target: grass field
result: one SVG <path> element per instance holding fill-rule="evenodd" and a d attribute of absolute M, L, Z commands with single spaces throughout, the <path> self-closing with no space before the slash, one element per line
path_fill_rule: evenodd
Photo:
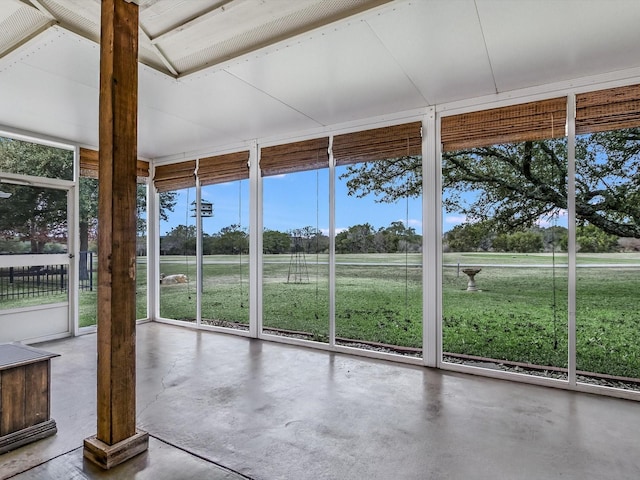
<path fill-rule="evenodd" d="M 93 290 L 81 290 L 79 293 L 79 327 L 95 326 L 97 319 L 97 272 L 97 261 L 94 261 L 94 269 Z M 147 317 L 146 307 L 147 299 L 147 291 L 146 278 L 147 272 L 146 261 L 146 257 L 140 257 L 137 262 L 136 283 L 136 311 L 138 319 L 143 319 Z"/>
<path fill-rule="evenodd" d="M 444 255 L 442 276 L 443 326 L 443 351 L 559 367 L 567 367 L 567 255 L 534 254 L 452 253 Z M 420 348 L 422 344 L 422 300 L 420 255 L 384 254 L 336 255 L 336 336 Z M 578 256 L 577 307 L 578 369 L 623 376 L 638 377 L 640 370 L 640 303 L 637 299 L 640 269 L 640 254 L 595 254 Z M 329 328 L 329 301 L 328 258 L 324 256 L 306 256 L 309 283 L 287 283 L 290 255 L 265 255 L 263 267 L 263 327 L 309 332 L 316 341 L 327 341 Z M 203 321 L 248 323 L 248 260 L 221 256 L 205 258 Z M 167 318 L 195 319 L 195 282 L 189 284 L 161 286 L 161 314 Z M 161 271 L 167 274 L 186 272 L 184 257 L 163 257 Z M 479 266 L 483 269 L 476 277 L 479 292 L 466 292 L 467 277 L 460 270 L 465 266 Z M 195 273 L 195 265 L 190 258 L 188 270 Z"/>
<path fill-rule="evenodd" d="M 568 272 L 566 255 L 535 254 L 449 253 L 443 257 L 442 285 L 443 351 L 557 367 L 567 367 L 567 310 Z M 420 254 L 336 255 L 336 336 L 417 348 L 422 346 L 422 270 Z M 638 292 L 640 281 L 640 254 L 586 254 L 578 256 L 576 321 L 577 327 L 577 369 L 581 370 L 636 378 L 640 376 L 640 304 Z M 265 255 L 263 266 L 263 327 L 306 332 L 316 341 L 329 341 L 329 272 L 327 256 L 307 255 L 304 283 L 288 282 L 290 255 Z M 235 327 L 249 323 L 249 257 L 211 256 L 204 259 L 202 319 L 204 323 Z M 194 257 L 161 257 L 161 272 L 167 274 L 186 273 L 190 280 L 187 284 L 161 285 L 160 312 L 163 317 L 191 321 L 196 318 L 196 269 Z M 81 325 L 95 324 L 96 291 L 80 294 Z M 141 258 L 138 268 L 138 317 L 146 317 L 146 262 Z M 467 276 L 461 271 L 467 265 L 483 269 L 476 277 L 478 292 L 466 292 Z"/>

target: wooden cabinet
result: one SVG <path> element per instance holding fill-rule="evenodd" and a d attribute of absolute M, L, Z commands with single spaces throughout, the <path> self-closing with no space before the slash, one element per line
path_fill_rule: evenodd
<path fill-rule="evenodd" d="M 55 434 L 57 430 L 55 421 L 50 418 L 50 359 L 60 355 L 16 343 L 10 344 L 0 344 L 0 453 L 4 453 L 36 440 Z"/>

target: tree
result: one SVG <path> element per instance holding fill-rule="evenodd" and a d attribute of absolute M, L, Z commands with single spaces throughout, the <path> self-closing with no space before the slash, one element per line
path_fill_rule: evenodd
<path fill-rule="evenodd" d="M 568 228 L 561 226 L 551 226 L 542 230 L 545 251 L 552 251 L 565 250 L 568 243 Z"/>
<path fill-rule="evenodd" d="M 79 262 L 79 276 L 80 280 L 87 280 L 89 277 L 88 261 L 89 239 L 92 236 L 96 238 L 97 234 L 98 184 L 98 180 L 91 178 L 81 178 L 79 184 L 79 193 L 80 197 L 79 204 L 80 208 L 79 217 L 79 236 L 80 240 L 79 249 L 80 253 Z"/>
<path fill-rule="evenodd" d="M 68 229 L 66 195 L 64 191 L 17 186 L 11 188 L 13 193 L 10 203 L 0 204 L 0 235 L 30 240 L 32 253 L 42 253 L 51 240 L 65 242 Z M 4 138 L 0 138 L 0 170 L 13 173 L 69 180 L 73 178 L 73 151 L 22 141 Z M 79 224 L 80 252 L 89 250 L 89 240 L 97 235 L 98 179 L 82 177 L 79 183 L 79 195 L 80 199 Z M 137 191 L 138 234 L 143 236 L 146 229 L 146 223 L 142 213 L 146 211 L 146 188 L 140 184 Z M 175 192 L 160 193 L 160 219 L 167 220 L 167 211 L 173 211 L 177 196 Z M 79 271 L 80 279 L 88 278 L 87 260 L 86 256 L 81 255 L 79 259 Z"/>
<path fill-rule="evenodd" d="M 137 189 L 137 204 L 136 202 L 137 223 L 138 249 L 139 255 L 146 255 L 147 205 L 147 187 L 143 184 L 138 184 Z M 168 212 L 173 212 L 177 201 L 177 192 L 171 191 L 159 193 L 159 219 L 163 221 L 168 221 Z"/>
<path fill-rule="evenodd" d="M 276 254 L 287 253 L 290 251 L 291 243 L 291 238 L 289 234 L 275 230 L 265 229 L 263 233 L 263 254 Z"/>
<path fill-rule="evenodd" d="M 388 227 L 380 228 L 376 233 L 374 239 L 376 247 L 376 251 L 383 253 L 412 252 L 419 252 L 421 248 L 422 239 L 420 235 L 416 234 L 415 229 L 411 227 L 406 227 L 402 221 L 393 221 Z"/>
<path fill-rule="evenodd" d="M 216 254 L 235 255 L 240 254 L 247 254 L 249 249 L 248 236 L 246 230 L 241 228 L 236 223 L 232 225 L 222 228 L 220 232 L 203 240 L 203 252 L 205 255 Z"/>
<path fill-rule="evenodd" d="M 196 225 L 191 225 L 187 226 L 183 225 L 178 225 L 171 230 L 168 234 L 160 239 L 160 246 L 161 254 L 166 255 L 195 255 L 196 233 Z"/>
<path fill-rule="evenodd" d="M 532 253 L 541 251 L 543 248 L 543 236 L 539 233 L 531 231 L 521 231 L 512 233 L 507 236 L 507 251 L 511 252 L 526 253 Z"/>
<path fill-rule="evenodd" d="M 48 243 L 66 243 L 68 233 L 67 218 L 67 195 L 65 191 L 24 185 L 8 185 L 2 189 L 13 195 L 9 198 L 0 200 L 0 235 L 5 238 L 28 241 L 31 246 L 30 253 L 44 253 Z M 53 147 L 16 140 L 0 138 L 0 171 L 53 178 L 71 179 L 73 175 L 73 152 Z"/>
<path fill-rule="evenodd" d="M 335 244 L 336 253 L 370 253 L 375 251 L 374 246 L 374 237 L 375 231 L 371 225 L 367 223 L 352 226 L 348 229 L 336 235 Z"/>
<path fill-rule="evenodd" d="M 310 226 L 306 226 L 296 230 L 294 234 L 300 237 L 304 252 L 309 254 L 314 253 L 320 253 L 328 250 L 329 244 L 329 236 L 323 235 L 321 231 L 315 227 Z"/>
<path fill-rule="evenodd" d="M 146 231 L 146 222 L 145 218 L 147 209 L 147 200 L 146 189 L 144 185 L 138 185 L 137 194 L 137 227 L 138 235 L 144 235 Z M 173 212 L 177 201 L 177 192 L 171 191 L 166 192 L 161 192 L 159 195 L 159 217 L 161 221 L 168 221 L 168 212 Z"/>
<path fill-rule="evenodd" d="M 447 212 L 459 212 L 473 221 L 494 220 L 497 232 L 533 226 L 540 218 L 552 216 L 567 208 L 567 149 L 564 138 L 487 146 L 442 153 L 443 205 Z M 576 142 L 576 217 L 614 236 L 640 238 L 640 128 L 633 128 L 580 136 Z M 421 156 L 410 156 L 351 165 L 341 177 L 348 179 L 349 194 L 361 197 L 372 193 L 378 195 L 386 203 L 408 196 L 417 197 L 422 193 Z M 469 192 L 479 193 L 470 200 Z"/>
<path fill-rule="evenodd" d="M 464 223 L 456 226 L 449 231 L 444 236 L 444 242 L 449 251 L 458 252 L 468 251 L 467 252 L 482 250 L 486 251 L 490 249 L 495 241 L 492 237 L 492 222 L 488 221 L 473 223 Z"/>
<path fill-rule="evenodd" d="M 613 252 L 618 249 L 618 239 L 616 236 L 605 233 L 600 229 L 592 225 L 586 225 L 577 227 L 576 236 L 576 242 L 578 246 L 578 251 L 585 253 L 602 253 Z"/>

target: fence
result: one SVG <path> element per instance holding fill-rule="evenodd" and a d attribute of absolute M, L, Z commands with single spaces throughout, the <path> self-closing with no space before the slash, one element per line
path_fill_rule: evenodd
<path fill-rule="evenodd" d="M 82 290 L 94 291 L 94 274 L 96 273 L 94 267 L 94 258 L 95 252 L 87 251 L 81 251 L 79 254 L 79 289 Z"/>
<path fill-rule="evenodd" d="M 68 290 L 68 265 L 45 265 L 39 266 L 0 267 L 0 300 L 4 300 L 35 297 L 64 293 Z M 94 252 L 88 252 L 82 251 L 80 255 L 80 274 L 79 289 L 93 291 L 94 287 Z"/>
<path fill-rule="evenodd" d="M 0 300 L 34 297 L 46 295 L 58 294 L 62 292 L 66 292 L 68 287 L 68 273 L 66 265 L 49 265 L 45 266 L 5 267 L 0 268 Z"/>

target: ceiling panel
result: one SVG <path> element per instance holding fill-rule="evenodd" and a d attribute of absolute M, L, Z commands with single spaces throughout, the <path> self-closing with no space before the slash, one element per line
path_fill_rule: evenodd
<path fill-rule="evenodd" d="M 279 134 L 289 131 L 317 128 L 320 124 L 289 107 L 276 99 L 254 88 L 243 81 L 223 71 L 199 75 L 182 80 L 173 80 L 152 71 L 141 72 L 139 103 L 156 112 L 162 112 L 219 133 L 216 138 L 210 139 L 209 145 L 225 144 Z M 161 156 L 177 153 L 175 149 L 156 153 Z M 140 142 L 144 144 L 148 139 L 141 133 Z M 149 120 L 141 112 L 140 123 Z"/>
<path fill-rule="evenodd" d="M 426 102 L 395 60 L 365 22 L 358 21 L 341 28 L 332 29 L 328 35 L 321 33 L 270 53 L 230 67 L 226 70 L 324 125 L 425 106 Z"/>
<path fill-rule="evenodd" d="M 637 49 L 640 44 L 640 3 L 636 0 L 615 0 L 599 1 L 567 0 L 561 1 L 520 0 L 516 2 L 507 2 L 500 0 L 477 0 L 478 14 L 483 27 L 486 42 L 498 89 L 500 92 L 640 66 L 640 56 Z"/>
<path fill-rule="evenodd" d="M 298 135 L 327 126 L 399 113 L 435 105 L 593 75 L 627 78 L 633 68 L 640 68 L 640 0 L 393 0 L 249 0 L 140 0 L 142 21 L 151 39 L 141 36 L 141 60 L 158 68 L 139 67 L 139 153 L 150 158 L 180 155 L 184 152 L 210 150 L 248 140 Z M 0 57 L 0 124 L 97 146 L 99 49 L 96 42 L 100 0 L 0 0 L 0 47 L 20 41 L 25 44 Z M 200 70 L 177 80 L 158 71 L 165 71 L 160 47 L 166 46 L 170 61 L 184 61 L 180 68 Z M 48 9 L 61 23 L 30 39 L 42 19 L 49 18 L 37 8 Z M 204 68 L 222 55 L 226 60 L 213 69 Z M 333 23 L 335 18 L 358 11 L 359 15 Z M 305 19 L 303 32 L 295 28 L 299 19 Z M 38 22 L 21 21 L 24 14 Z M 244 13 L 229 20 L 232 11 Z M 219 28 L 220 18 L 229 24 Z M 269 46 L 245 53 L 263 44 Z"/>
<path fill-rule="evenodd" d="M 51 23 L 50 19 L 36 10 L 21 4 L 16 1 L 5 0 L 0 2 L 0 55 L 23 42 L 25 38 L 41 29 Z"/>
<path fill-rule="evenodd" d="M 482 32 L 473 0 L 450 0 L 446 2 L 427 1 L 400 4 L 383 15 L 372 16 L 367 22 L 381 41 L 401 66 L 429 104 L 436 104 L 495 93 L 495 86 L 483 39 Z"/>
<path fill-rule="evenodd" d="M 186 119 L 141 105 L 139 109 L 138 144 L 138 156 L 146 158 L 156 158 L 181 153 L 202 150 L 213 145 L 223 145 L 229 143 L 225 135 L 192 122 Z"/>
<path fill-rule="evenodd" d="M 48 31 L 47 37 L 41 37 L 37 47 L 24 56 L 21 62 L 34 68 L 56 76 L 66 78 L 69 82 L 81 84 L 99 90 L 99 45 L 89 41 L 79 36 L 59 28 L 53 28 Z M 74 100 L 70 98 L 65 100 Z"/>
<path fill-rule="evenodd" d="M 0 123 L 13 127 L 90 145 L 96 145 L 98 122 L 97 113 L 97 90 L 78 83 L 71 82 L 66 78 L 23 63 L 0 73 L 3 85 L 11 84 L 11 88 L 0 88 Z"/>

